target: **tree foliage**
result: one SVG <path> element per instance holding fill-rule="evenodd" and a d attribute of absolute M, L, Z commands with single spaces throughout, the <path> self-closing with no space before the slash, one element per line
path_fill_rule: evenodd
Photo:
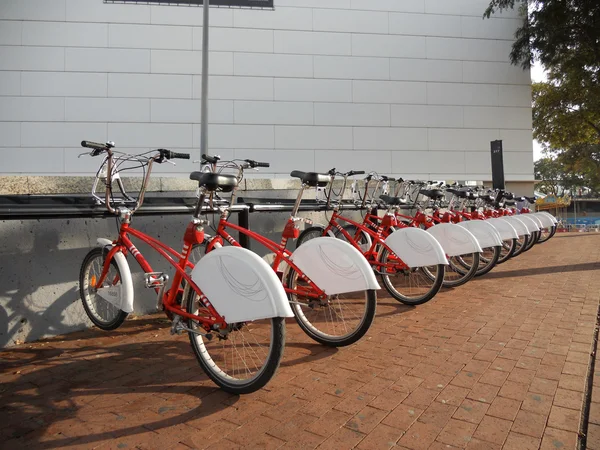
<path fill-rule="evenodd" d="M 510 55 L 511 63 L 527 68 L 537 59 L 547 71 L 548 82 L 533 83 L 533 132 L 535 139 L 542 143 L 548 154 L 554 155 L 555 163 L 569 174 L 576 177 L 584 185 L 596 191 L 600 189 L 600 0 L 492 0 L 484 14 L 488 18 L 496 12 L 509 8 L 521 8 L 525 19 L 523 25 L 515 32 L 515 40 Z"/>

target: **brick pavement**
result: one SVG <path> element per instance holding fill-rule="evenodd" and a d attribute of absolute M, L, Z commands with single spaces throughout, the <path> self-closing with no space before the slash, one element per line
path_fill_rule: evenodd
<path fill-rule="evenodd" d="M 562 234 L 495 269 L 489 275 L 454 290 L 442 291 L 433 301 L 413 309 L 386 298 L 380 299 L 376 320 L 366 338 L 354 346 L 338 350 L 323 347 L 308 340 L 293 322 L 289 324 L 285 359 L 276 378 L 264 390 L 240 398 L 218 391 L 199 369 L 185 336 L 170 337 L 168 322 L 156 315 L 129 321 L 115 332 L 106 333 L 90 330 L 5 350 L 0 353 L 0 443 L 1 448 L 154 448 L 167 449 L 212 448 L 453 449 L 569 449 L 575 447 L 600 292 L 600 234 Z M 588 449 L 600 449 L 600 363 L 596 366 L 588 436 Z"/>

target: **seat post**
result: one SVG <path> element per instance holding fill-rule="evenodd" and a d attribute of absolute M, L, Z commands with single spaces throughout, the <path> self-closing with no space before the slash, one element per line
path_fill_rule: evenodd
<path fill-rule="evenodd" d="M 306 187 L 306 184 L 302 183 L 302 184 L 292 211 L 291 214 L 292 217 L 295 217 L 297 213 L 302 199 L 303 193 Z"/>
<path fill-rule="evenodd" d="M 200 214 L 201 214 L 205 199 L 206 199 L 206 188 L 204 187 L 200 187 L 200 193 L 197 205 L 193 214 L 194 219 L 199 219 Z"/>

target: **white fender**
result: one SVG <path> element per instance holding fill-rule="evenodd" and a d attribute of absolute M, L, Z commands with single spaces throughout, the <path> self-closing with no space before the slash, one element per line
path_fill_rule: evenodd
<path fill-rule="evenodd" d="M 429 266 L 440 264 L 448 264 L 445 251 L 440 243 L 433 235 L 419 228 L 410 227 L 396 229 L 384 242 L 409 268 Z"/>
<path fill-rule="evenodd" d="M 201 259 L 192 270 L 191 277 L 219 314 L 229 323 L 243 322 L 276 317 L 292 317 L 293 313 L 282 285 L 272 268 L 261 258 L 249 250 L 237 247 L 229 246 L 214 249 Z"/>
<path fill-rule="evenodd" d="M 554 226 L 554 222 L 551 218 L 544 214 L 538 213 L 530 213 L 530 215 L 536 217 L 541 223 L 542 224 L 542 228 L 546 228 L 550 229 Z"/>
<path fill-rule="evenodd" d="M 503 219 L 510 223 L 515 229 L 517 232 L 518 236 L 527 236 L 531 234 L 526 224 L 517 217 L 513 216 L 507 216 L 503 218 Z"/>
<path fill-rule="evenodd" d="M 496 229 L 500 235 L 503 240 L 518 239 L 519 236 L 514 226 L 503 218 L 491 218 L 486 221 L 493 225 Z"/>
<path fill-rule="evenodd" d="M 546 211 L 542 211 L 535 213 L 537 214 L 544 215 L 551 219 L 554 224 L 556 224 L 558 223 L 558 219 L 556 219 L 556 217 Z"/>
<path fill-rule="evenodd" d="M 342 240 L 328 237 L 319 237 L 308 241 L 304 243 L 294 251 L 290 259 L 311 281 L 328 295 L 369 290 L 379 290 L 380 287 L 370 265 L 362 254 L 348 243 Z"/>
<path fill-rule="evenodd" d="M 534 232 L 539 231 L 539 227 L 537 223 L 532 218 L 528 217 L 527 218 L 528 214 L 523 214 L 519 215 L 519 220 L 520 220 L 525 223 L 525 224 L 530 232 Z"/>
<path fill-rule="evenodd" d="M 125 256 L 121 251 L 114 254 L 114 259 L 120 272 L 121 280 L 121 285 L 117 286 L 101 288 L 96 291 L 101 297 L 118 308 L 127 313 L 133 312 L 134 291 L 131 272 L 129 265 Z M 101 247 L 109 246 L 113 247 L 113 243 L 110 239 L 98 238 L 97 242 Z"/>
<path fill-rule="evenodd" d="M 544 227 L 541 220 L 538 217 L 531 213 L 527 213 L 526 216 L 532 220 L 533 220 L 540 230 L 544 228 Z"/>
<path fill-rule="evenodd" d="M 475 235 L 481 247 L 485 248 L 502 245 L 502 238 L 496 229 L 489 222 L 482 220 L 461 221 L 458 225 L 465 228 Z"/>
<path fill-rule="evenodd" d="M 455 224 L 445 223 L 441 223 L 427 229 L 427 232 L 434 236 L 440 244 L 447 256 L 455 256 L 482 252 L 482 250 L 475 236 L 468 230 Z"/>

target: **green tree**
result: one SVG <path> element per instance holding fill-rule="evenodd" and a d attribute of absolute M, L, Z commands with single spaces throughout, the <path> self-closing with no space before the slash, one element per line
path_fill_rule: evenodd
<path fill-rule="evenodd" d="M 600 0 L 492 0 L 484 14 L 488 18 L 497 11 L 515 7 L 520 8 L 525 18 L 523 25 L 515 32 L 515 40 L 510 55 L 511 63 L 527 68 L 537 59 L 547 71 L 548 82 L 533 84 L 533 136 L 548 150 L 555 154 L 557 160 L 567 172 L 577 177 L 591 189 L 599 191 L 600 185 Z"/>

